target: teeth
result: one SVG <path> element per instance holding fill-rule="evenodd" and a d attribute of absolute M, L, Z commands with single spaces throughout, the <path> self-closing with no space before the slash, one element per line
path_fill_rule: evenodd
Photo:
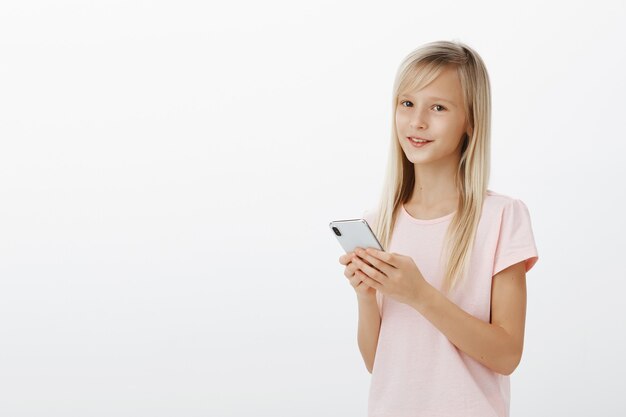
<path fill-rule="evenodd" d="M 427 140 L 423 140 L 419 139 L 410 138 L 413 142 L 422 143 L 428 142 Z"/>

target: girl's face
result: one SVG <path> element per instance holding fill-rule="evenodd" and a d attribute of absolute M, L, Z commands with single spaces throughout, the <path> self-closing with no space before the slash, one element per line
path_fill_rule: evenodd
<path fill-rule="evenodd" d="M 461 140 L 466 132 L 466 118 L 460 81 L 455 67 L 446 67 L 435 80 L 420 90 L 400 94 L 397 102 L 395 122 L 400 144 L 407 158 L 414 164 L 425 164 L 460 158 L 460 152 Z M 415 144 L 411 142 L 411 137 L 425 139 L 431 141 L 424 144 Z"/>

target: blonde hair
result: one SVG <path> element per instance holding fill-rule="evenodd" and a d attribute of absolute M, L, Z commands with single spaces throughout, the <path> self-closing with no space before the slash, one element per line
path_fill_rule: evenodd
<path fill-rule="evenodd" d="M 470 135 L 464 134 L 459 165 L 454 179 L 460 196 L 456 212 L 447 229 L 440 261 L 445 261 L 442 291 L 446 294 L 458 285 L 462 276 L 466 275 L 475 236 L 488 186 L 490 166 L 490 136 L 491 106 L 489 77 L 481 57 L 472 49 L 458 41 L 435 41 L 421 46 L 407 55 L 398 68 L 393 88 L 392 107 L 392 132 L 388 164 L 378 209 L 378 214 L 373 229 L 383 247 L 387 250 L 399 210 L 402 204 L 410 198 L 415 182 L 415 173 L 413 163 L 407 159 L 400 146 L 395 122 L 398 96 L 405 92 L 422 88 L 435 79 L 445 67 L 456 67 L 460 81 Z"/>

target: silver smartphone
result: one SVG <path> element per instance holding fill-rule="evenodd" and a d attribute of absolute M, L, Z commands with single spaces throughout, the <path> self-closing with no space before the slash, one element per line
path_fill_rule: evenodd
<path fill-rule="evenodd" d="M 346 253 L 354 251 L 356 247 L 364 248 L 372 247 L 379 250 L 384 250 L 382 246 L 371 229 L 366 220 L 362 219 L 351 219 L 349 220 L 341 220 L 331 221 L 329 225 L 331 229 L 337 238 L 341 246 L 345 251 Z"/>

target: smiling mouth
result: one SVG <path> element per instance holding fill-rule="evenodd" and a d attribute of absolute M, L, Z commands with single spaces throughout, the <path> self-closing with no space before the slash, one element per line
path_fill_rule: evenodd
<path fill-rule="evenodd" d="M 432 140 L 430 140 L 414 137 L 410 137 L 406 138 L 408 139 L 414 143 L 425 143 L 432 142 Z"/>

